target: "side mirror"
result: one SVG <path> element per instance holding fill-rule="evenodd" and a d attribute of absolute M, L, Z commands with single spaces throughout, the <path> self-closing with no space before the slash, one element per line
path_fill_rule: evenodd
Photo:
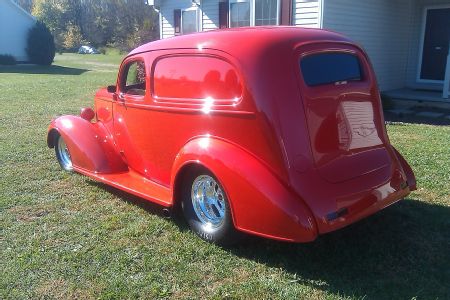
<path fill-rule="evenodd" d="M 115 85 L 111 85 L 107 87 L 108 94 L 109 93 L 115 93 L 116 91 L 116 87 Z"/>

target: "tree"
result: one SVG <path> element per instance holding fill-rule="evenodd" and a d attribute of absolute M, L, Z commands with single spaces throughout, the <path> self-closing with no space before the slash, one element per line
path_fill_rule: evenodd
<path fill-rule="evenodd" d="M 26 51 L 29 57 L 31 62 L 36 64 L 43 65 L 51 65 L 55 56 L 55 45 L 53 36 L 49 30 L 43 22 L 37 21 L 35 25 L 29 30 L 27 38 L 27 46 Z"/>
<path fill-rule="evenodd" d="M 29 13 L 31 13 L 32 6 L 33 2 L 32 0 L 15 0 L 16 3 L 20 6 L 26 11 Z"/>
<path fill-rule="evenodd" d="M 158 14 L 147 4 L 145 0 L 34 0 L 32 12 L 38 19 L 46 24 L 54 36 L 56 45 L 58 49 L 69 49 L 73 48 L 83 41 L 87 41 L 94 46 L 103 46 L 110 45 L 121 48 L 123 50 L 128 50 L 141 44 L 158 38 Z"/>
<path fill-rule="evenodd" d="M 55 38 L 55 42 L 58 49 L 64 48 L 64 41 L 69 29 L 73 30 L 73 26 L 78 27 L 79 29 L 80 1 L 78 0 L 34 0 L 32 11 L 32 14 L 37 17 L 37 19 L 45 23 Z"/>
<path fill-rule="evenodd" d="M 74 25 L 70 24 L 67 28 L 67 30 L 64 34 L 63 43 L 64 48 L 67 49 L 75 49 L 79 47 L 82 42 L 83 39 L 80 28 L 76 25 Z"/>

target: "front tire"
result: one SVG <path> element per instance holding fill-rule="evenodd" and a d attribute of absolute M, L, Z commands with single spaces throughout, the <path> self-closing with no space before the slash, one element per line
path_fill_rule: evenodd
<path fill-rule="evenodd" d="M 222 186 L 215 176 L 210 172 L 206 170 L 199 170 L 188 175 L 185 179 L 185 183 L 182 190 L 182 208 L 184 216 L 191 229 L 199 236 L 206 241 L 225 246 L 236 243 L 240 238 L 240 234 L 234 227 L 231 214 L 231 210 L 228 198 Z"/>
<path fill-rule="evenodd" d="M 73 167 L 71 158 L 70 153 L 66 144 L 63 138 L 60 134 L 57 134 L 54 145 L 56 157 L 62 169 L 69 171 L 69 172 L 73 170 Z"/>

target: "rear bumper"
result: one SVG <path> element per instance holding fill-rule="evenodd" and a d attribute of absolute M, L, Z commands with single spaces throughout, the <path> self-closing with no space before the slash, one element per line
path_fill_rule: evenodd
<path fill-rule="evenodd" d="M 415 176 L 407 163 L 395 149 L 387 148 L 389 155 L 389 163 L 383 167 L 368 173 L 343 182 L 335 183 L 327 181 L 321 176 L 317 170 L 312 167 L 308 170 L 304 172 L 291 172 L 291 183 L 296 193 L 310 209 L 315 219 L 317 226 L 318 234 L 322 234 L 334 231 L 349 225 L 375 213 L 406 197 L 410 192 L 416 188 Z M 336 169 L 335 172 L 341 172 L 342 169 Z"/>
<path fill-rule="evenodd" d="M 368 196 L 364 197 L 353 205 L 340 210 L 334 215 L 329 214 L 322 219 L 321 223 L 327 226 L 321 226 L 320 234 L 331 232 L 343 228 L 369 216 L 405 198 L 410 192 L 409 186 L 402 190 L 396 191 L 391 193 L 385 197 L 377 198 L 376 195 L 383 190 L 386 190 L 390 188 L 389 183 L 377 189 Z"/>
<path fill-rule="evenodd" d="M 309 242 L 315 240 L 319 235 L 335 231 L 352 224 L 373 214 L 405 198 L 410 192 L 408 185 L 401 189 L 397 179 L 393 176 L 390 180 L 379 186 L 356 194 L 348 194 L 336 198 L 330 197 L 323 199 L 315 198 L 321 205 L 316 202 L 316 212 L 311 210 L 311 215 L 305 212 L 305 208 L 301 207 L 305 200 L 296 196 L 287 197 L 289 193 L 287 189 L 284 194 L 278 192 L 276 197 L 277 201 L 274 201 L 275 207 L 267 211 L 271 213 L 265 219 L 264 224 L 270 227 L 272 231 L 267 230 L 255 231 L 238 228 L 246 232 L 278 240 L 297 242 Z M 329 203 L 334 202 L 334 208 L 330 212 L 329 206 L 324 205 L 325 202 Z M 307 223 L 314 224 L 310 226 L 317 229 L 306 231 Z M 277 234 L 267 234 L 267 232 L 272 232 L 273 228 L 277 228 Z M 320 209 L 321 215 L 317 214 Z"/>
<path fill-rule="evenodd" d="M 406 197 L 412 191 L 416 189 L 416 181 L 415 176 L 410 166 L 398 151 L 392 146 L 394 156 L 392 162 L 390 179 L 383 184 L 370 190 L 354 195 L 347 195 L 344 197 L 336 199 L 339 204 L 340 209 L 334 212 L 322 216 L 322 220 L 318 220 L 319 226 L 319 233 L 324 233 L 333 231 L 344 227 L 373 214 L 385 208 Z M 347 205 L 344 203 L 352 203 Z"/>

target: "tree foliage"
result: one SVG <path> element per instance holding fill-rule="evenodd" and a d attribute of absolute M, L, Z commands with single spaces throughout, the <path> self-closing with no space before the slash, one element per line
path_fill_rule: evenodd
<path fill-rule="evenodd" d="M 145 0 L 20 0 L 23 1 L 32 1 L 32 14 L 47 25 L 54 36 L 56 45 L 58 49 L 70 49 L 79 46 L 81 42 L 86 41 L 94 46 L 104 46 L 109 45 L 118 47 L 124 50 L 128 50 L 141 44 L 158 38 L 158 14 L 147 4 Z"/>
<path fill-rule="evenodd" d="M 27 38 L 27 46 L 26 51 L 28 55 L 31 62 L 36 64 L 43 65 L 49 65 L 52 63 L 55 56 L 55 46 L 54 39 L 51 33 L 44 23 L 38 20 L 35 25 L 29 30 Z"/>
<path fill-rule="evenodd" d="M 67 31 L 64 33 L 63 38 L 63 46 L 65 49 L 69 49 L 74 50 L 80 46 L 81 43 L 82 45 L 83 39 L 80 28 L 76 25 L 74 25 L 70 24 L 69 26 L 68 24 Z"/>
<path fill-rule="evenodd" d="M 13 0 L 26 11 L 29 13 L 31 13 L 32 6 L 33 4 L 33 0 Z"/>

